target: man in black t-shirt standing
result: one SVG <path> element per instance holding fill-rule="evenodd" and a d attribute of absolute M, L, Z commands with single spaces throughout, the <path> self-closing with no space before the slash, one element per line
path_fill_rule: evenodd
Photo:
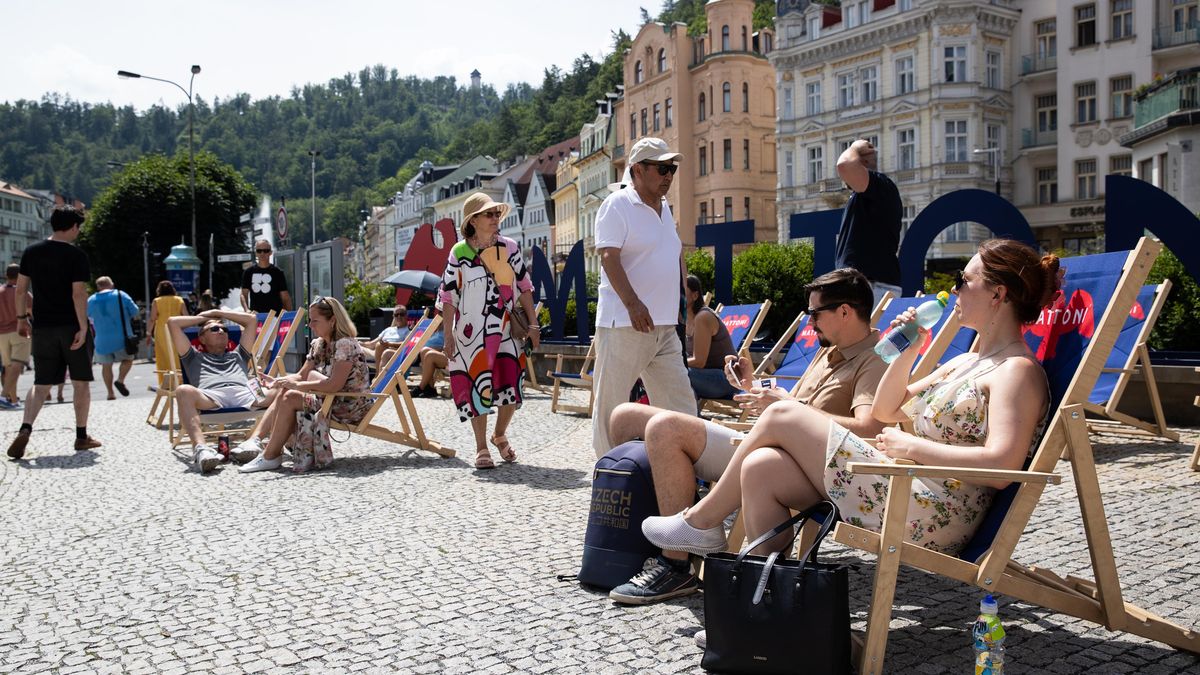
<path fill-rule="evenodd" d="M 266 239 L 257 240 L 254 247 L 256 263 L 244 271 L 241 287 L 241 304 L 244 309 L 257 313 L 291 311 L 292 301 L 283 272 L 271 263 L 272 247 Z"/>
<path fill-rule="evenodd" d="M 891 291 L 899 297 L 901 279 L 897 255 L 901 231 L 902 204 L 899 192 L 893 181 L 877 170 L 878 163 L 876 150 L 870 142 L 861 138 L 850 145 L 838 158 L 837 169 L 840 177 L 853 192 L 846 206 L 838 234 L 835 268 L 851 267 L 863 273 L 871 283 L 876 304 L 885 292 Z"/>
<path fill-rule="evenodd" d="M 58 206 L 51 216 L 52 236 L 28 247 L 22 255 L 15 299 L 19 334 L 32 336 L 32 352 L 35 374 L 34 384 L 26 399 L 23 422 L 17 436 L 8 448 L 7 455 L 15 460 L 23 457 L 36 418 L 53 385 L 62 385 L 68 370 L 73 384 L 76 425 L 75 451 L 88 450 L 101 446 L 100 442 L 89 436 L 86 429 L 90 405 L 90 384 L 92 380 L 92 341 L 88 325 L 86 303 L 88 295 L 85 285 L 90 278 L 89 262 L 85 253 L 73 244 L 80 232 L 85 214 L 70 206 Z M 36 301 L 32 318 L 26 305 L 26 291 L 31 291 Z"/>

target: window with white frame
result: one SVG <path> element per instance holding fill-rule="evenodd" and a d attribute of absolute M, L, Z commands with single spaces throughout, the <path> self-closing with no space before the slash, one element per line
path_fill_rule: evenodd
<path fill-rule="evenodd" d="M 1088 159 L 1078 160 L 1075 162 L 1076 184 L 1076 199 L 1092 199 L 1096 198 L 1096 159 Z"/>
<path fill-rule="evenodd" d="M 822 113 L 822 104 L 821 81 L 813 81 L 805 84 L 806 102 L 806 115 L 811 116 Z"/>
<path fill-rule="evenodd" d="M 852 107 L 855 103 L 855 75 L 852 73 L 844 73 L 837 76 L 839 96 L 839 107 L 842 108 Z"/>
<path fill-rule="evenodd" d="M 913 0 L 899 0 L 899 11 L 907 11 L 912 9 L 913 4 Z"/>
<path fill-rule="evenodd" d="M 794 153 L 789 150 L 784 152 L 784 183 L 785 187 L 790 187 L 795 185 L 794 170 Z"/>
<path fill-rule="evenodd" d="M 731 86 L 729 82 L 724 82 L 722 89 L 722 112 L 728 113 L 732 111 L 731 94 Z"/>
<path fill-rule="evenodd" d="M 860 23 L 860 16 L 858 8 L 858 2 L 842 2 L 842 8 L 844 25 L 848 28 L 852 28 L 857 27 Z"/>
<path fill-rule="evenodd" d="M 859 71 L 861 98 L 861 103 L 868 103 L 874 101 L 878 98 L 878 66 L 866 66 Z"/>
<path fill-rule="evenodd" d="M 791 86 L 784 86 L 782 90 L 782 108 L 781 115 L 783 119 L 791 119 L 794 117 L 793 104 L 793 92 Z"/>
<path fill-rule="evenodd" d="M 945 133 L 944 142 L 946 162 L 966 162 L 968 155 L 968 120 L 948 120 L 944 122 Z"/>
<path fill-rule="evenodd" d="M 667 64 L 667 60 L 666 53 L 664 48 L 660 48 L 658 52 L 658 73 L 662 73 L 666 72 L 668 68 Z"/>
<path fill-rule="evenodd" d="M 699 205 L 699 223 L 704 224 L 708 222 L 708 206 L 707 202 L 701 201 Z"/>
<path fill-rule="evenodd" d="M 728 196 L 724 198 L 724 222 L 728 223 L 733 221 L 733 198 Z"/>
<path fill-rule="evenodd" d="M 673 126 L 673 110 L 672 99 L 668 97 L 665 101 L 665 127 L 669 128 Z"/>
<path fill-rule="evenodd" d="M 1132 177 L 1132 156 L 1128 154 L 1123 155 L 1113 155 L 1109 157 L 1109 167 L 1108 174 L 1113 175 Z"/>
<path fill-rule="evenodd" d="M 811 17 L 808 21 L 808 36 L 809 40 L 817 40 L 820 36 L 821 20 L 819 16 Z"/>
<path fill-rule="evenodd" d="M 641 60 L 635 62 L 634 73 L 634 83 L 637 84 L 642 82 L 644 78 L 643 73 L 643 66 Z"/>
<path fill-rule="evenodd" d="M 1037 189 L 1037 204 L 1052 204 L 1058 202 L 1057 172 L 1057 167 L 1041 167 L 1036 170 L 1037 181 L 1036 185 Z"/>
<path fill-rule="evenodd" d="M 1002 134 L 1002 128 L 999 124 L 991 123 L 987 123 L 985 126 L 985 143 L 987 149 L 999 148 Z"/>
<path fill-rule="evenodd" d="M 968 221 L 960 221 L 949 226 L 943 233 L 943 242 L 965 242 L 970 241 L 970 227 L 971 223 Z"/>
<path fill-rule="evenodd" d="M 723 25 L 721 32 L 721 51 L 730 51 L 730 33 L 728 25 Z"/>
<path fill-rule="evenodd" d="M 823 146 L 810 146 L 807 150 L 807 154 L 809 174 L 809 183 L 814 184 L 824 179 L 823 160 Z"/>
<path fill-rule="evenodd" d="M 1133 37 L 1133 0 L 1111 0 L 1111 13 L 1110 40 L 1118 40 Z"/>
<path fill-rule="evenodd" d="M 1097 118 L 1096 99 L 1096 84 L 1093 80 L 1092 82 L 1077 83 L 1075 86 L 1076 106 L 1076 124 L 1082 124 L 1095 122 Z"/>
<path fill-rule="evenodd" d="M 914 169 L 916 166 L 916 132 L 915 127 L 897 130 L 898 169 L 903 170 Z"/>
<path fill-rule="evenodd" d="M 732 170 L 733 162 L 732 139 L 725 138 L 727 139 L 723 139 L 723 169 L 727 171 Z"/>
<path fill-rule="evenodd" d="M 652 126 L 654 131 L 657 132 L 661 130 L 661 105 L 657 102 L 653 104 L 653 111 Z"/>
<path fill-rule="evenodd" d="M 699 175 L 704 176 L 708 175 L 707 148 L 704 144 L 701 144 L 699 148 Z"/>
<path fill-rule="evenodd" d="M 641 135 L 643 136 L 647 135 L 648 131 L 648 111 L 646 108 L 642 108 L 640 112 L 640 125 Z"/>
<path fill-rule="evenodd" d="M 1111 117 L 1116 118 L 1129 117 L 1133 115 L 1133 79 L 1132 75 L 1110 78 Z"/>
<path fill-rule="evenodd" d="M 901 226 L 902 224 L 901 235 L 901 239 L 903 239 L 916 216 L 917 212 L 917 207 L 913 204 L 903 205 L 902 211 Z"/>
<path fill-rule="evenodd" d="M 1039 59 L 1044 59 L 1048 57 L 1054 57 L 1056 54 L 1056 18 L 1051 18 L 1035 22 L 1036 54 Z"/>
<path fill-rule="evenodd" d="M 698 121 L 701 122 L 705 121 L 707 115 L 706 96 L 704 92 L 701 92 L 698 96 Z"/>
<path fill-rule="evenodd" d="M 1096 7 L 1094 3 L 1076 6 L 1074 10 L 1075 22 L 1075 47 L 1081 47 L 1095 45 L 1097 41 L 1096 32 Z"/>
<path fill-rule="evenodd" d="M 896 79 L 895 88 L 895 93 L 898 95 L 906 94 L 915 91 L 914 59 L 912 56 L 905 56 L 895 60 L 895 75 Z"/>
<path fill-rule="evenodd" d="M 1035 104 L 1037 131 L 1042 132 L 1054 131 L 1057 130 L 1057 93 L 1050 93 L 1052 94 L 1040 95 L 1035 98 Z"/>
<path fill-rule="evenodd" d="M 985 86 L 994 89 L 1002 89 L 1001 53 L 999 51 L 989 50 L 985 52 Z"/>
<path fill-rule="evenodd" d="M 1172 0 L 1172 16 L 1174 32 L 1180 32 L 1191 29 L 1196 28 L 1200 19 L 1200 3 L 1195 0 Z"/>
<path fill-rule="evenodd" d="M 963 45 L 944 46 L 943 53 L 944 77 L 944 82 L 950 83 L 965 82 L 967 75 L 967 47 Z"/>

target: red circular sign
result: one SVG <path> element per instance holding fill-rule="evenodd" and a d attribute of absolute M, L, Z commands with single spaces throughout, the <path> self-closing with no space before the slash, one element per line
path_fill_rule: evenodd
<path fill-rule="evenodd" d="M 278 235 L 281 240 L 286 238 L 288 226 L 287 217 L 287 213 L 285 207 L 280 207 L 280 208 L 277 214 L 276 227 Z"/>

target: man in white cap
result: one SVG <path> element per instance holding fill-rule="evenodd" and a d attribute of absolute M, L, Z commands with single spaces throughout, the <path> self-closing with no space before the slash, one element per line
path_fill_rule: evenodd
<path fill-rule="evenodd" d="M 682 256 L 682 247 L 666 197 L 682 154 L 673 152 L 661 138 L 645 137 L 632 146 L 628 160 L 630 183 L 607 197 L 599 209 L 596 222 L 596 249 L 602 264 L 597 316 L 593 447 L 598 458 L 612 448 L 608 429 L 611 412 L 628 398 L 631 389 L 640 376 L 653 405 L 668 410 L 695 414 L 698 407 L 689 382 L 676 327 L 679 321 L 682 282 L 686 273 Z"/>

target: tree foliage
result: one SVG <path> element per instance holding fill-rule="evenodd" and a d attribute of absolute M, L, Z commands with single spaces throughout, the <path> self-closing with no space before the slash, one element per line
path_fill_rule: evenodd
<path fill-rule="evenodd" d="M 93 274 L 111 276 L 116 286 L 136 298 L 143 296 L 143 270 L 140 260 L 143 244 L 143 232 L 147 233 L 150 250 L 165 256 L 172 247 L 191 237 L 191 206 L 188 157 L 184 153 L 171 158 L 153 153 L 126 166 L 97 198 L 89 213 L 79 244 L 88 253 Z M 218 161 L 214 155 L 203 151 L 196 156 L 196 190 L 197 254 L 202 260 L 201 287 L 207 287 L 210 232 L 214 241 L 214 255 L 247 252 L 237 233 L 240 216 L 253 208 L 257 201 L 257 190 L 230 166 Z M 218 264 L 214 276 L 214 295 L 222 298 L 231 288 L 240 287 L 241 271 L 236 265 Z M 151 273 L 151 291 L 162 275 L 157 266 Z"/>
<path fill-rule="evenodd" d="M 706 15 L 704 9 L 707 0 L 664 0 L 657 22 L 667 25 L 678 22 L 688 25 L 688 35 L 695 37 L 703 34 L 708 31 Z M 756 31 L 765 27 L 773 27 L 773 22 L 776 3 L 772 0 L 755 0 L 752 22 L 752 30 Z"/>
<path fill-rule="evenodd" d="M 366 282 L 360 279 L 347 268 L 343 303 L 351 319 L 355 324 L 361 337 L 369 337 L 369 310 L 380 307 L 389 307 L 395 305 L 395 289 L 392 285 Z"/>
<path fill-rule="evenodd" d="M 770 298 L 772 306 L 764 322 L 764 326 L 772 336 L 778 336 L 787 328 L 808 301 L 803 289 L 813 278 L 813 248 L 807 243 L 781 244 L 760 241 L 734 257 L 733 264 L 733 294 L 735 302 L 739 304 L 759 303 Z"/>
<path fill-rule="evenodd" d="M 1200 351 L 1200 333 L 1196 329 L 1196 317 L 1200 316 L 1200 285 L 1170 250 L 1164 247 L 1148 275 L 1148 283 L 1160 283 L 1165 279 L 1170 279 L 1172 286 L 1166 302 L 1150 337 L 1150 347 L 1156 350 L 1187 351 Z"/>
<path fill-rule="evenodd" d="M 685 263 L 688 273 L 698 277 L 705 292 L 714 291 L 714 260 L 712 255 L 706 248 L 699 248 L 685 255 Z"/>

